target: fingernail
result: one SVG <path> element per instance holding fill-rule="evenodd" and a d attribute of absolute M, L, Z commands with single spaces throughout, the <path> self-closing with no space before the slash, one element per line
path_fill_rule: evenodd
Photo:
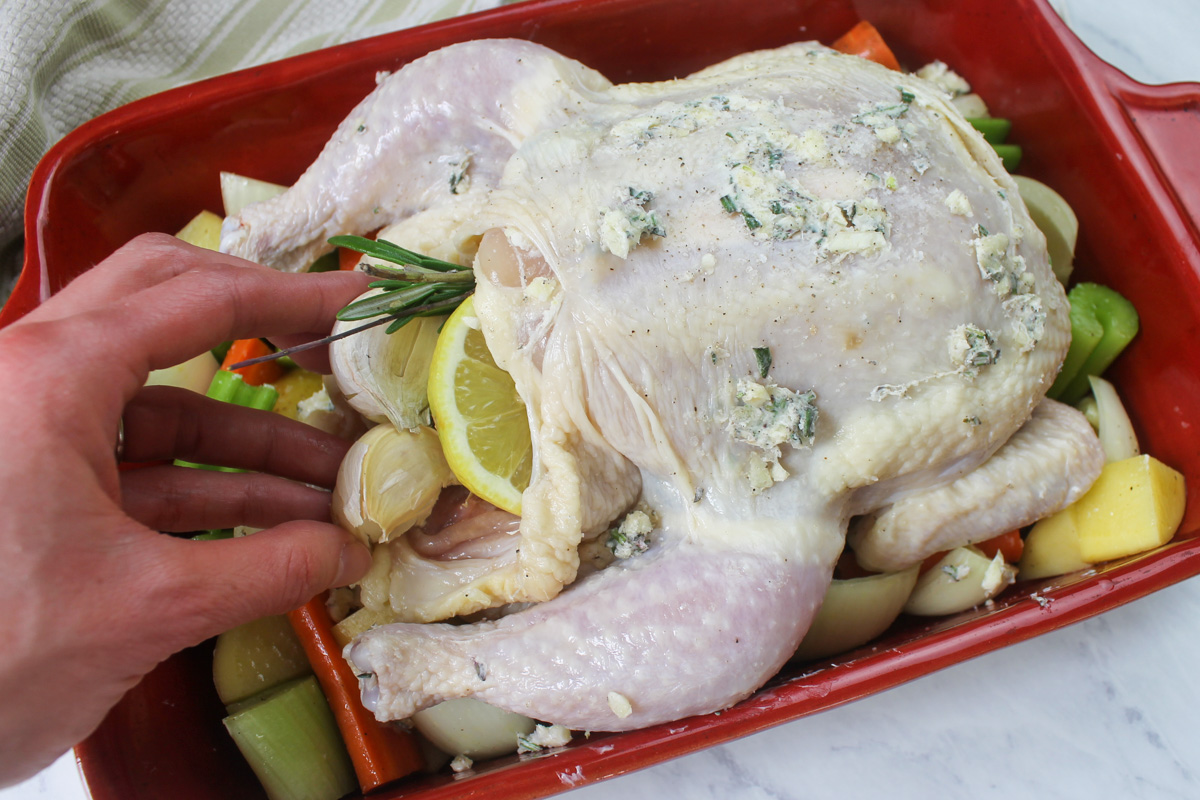
<path fill-rule="evenodd" d="M 372 558 L 368 548 L 357 542 L 346 544 L 346 546 L 341 550 L 338 573 L 334 583 L 335 586 L 344 586 L 358 581 L 366 574 L 372 563 Z"/>

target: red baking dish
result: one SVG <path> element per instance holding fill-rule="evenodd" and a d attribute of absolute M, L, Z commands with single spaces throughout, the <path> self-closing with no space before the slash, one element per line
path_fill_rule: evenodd
<path fill-rule="evenodd" d="M 9 323 L 139 232 L 177 230 L 201 208 L 219 208 L 218 171 L 225 169 L 284 184 L 297 178 L 345 113 L 373 87 L 377 70 L 392 70 L 435 48 L 473 37 L 522 37 L 543 43 L 605 72 L 614 82 L 676 77 L 743 51 L 808 39 L 830 42 L 860 19 L 872 20 L 908 68 L 940 57 L 966 76 L 997 114 L 1013 119 L 1013 138 L 1026 149 L 1021 172 L 1046 181 L 1068 198 L 1082 222 L 1076 276 L 1115 286 L 1143 312 L 1143 332 L 1113 369 L 1145 449 L 1187 475 L 1190 504 L 1177 539 L 1154 552 L 1058 579 L 1016 585 L 991 607 L 932 622 L 902 621 L 877 643 L 831 661 L 789 667 L 751 698 L 728 711 L 625 734 L 591 736 L 555 753 L 519 760 L 516 756 L 476 766 L 471 776 L 432 775 L 398 783 L 371 794 L 381 798 L 532 798 L 621 774 L 875 693 L 941 668 L 1077 621 L 1200 573 L 1200 230 L 1200 160 L 1190 151 L 1200 139 L 1200 85 L 1144 87 L 1097 59 L 1071 34 L 1043 0 L 795 0 L 779 3 L 734 3 L 727 0 L 538 0 L 326 50 L 203 82 L 138 101 L 80 127 L 49 152 L 34 174 L 26 210 L 26 269 L 0 320 Z M 168 660 L 131 692 L 77 751 L 92 794 L 97 799 L 256 797 L 262 792 L 223 731 L 209 668 L 210 648 L 200 646 Z"/>

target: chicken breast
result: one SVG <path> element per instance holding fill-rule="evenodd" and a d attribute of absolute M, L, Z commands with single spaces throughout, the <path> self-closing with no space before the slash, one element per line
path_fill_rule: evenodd
<path fill-rule="evenodd" d="M 973 490 L 1007 507 L 1003 514 L 972 514 L 979 502 L 947 502 L 921 517 L 903 503 L 975 475 L 1029 421 L 1060 366 L 1069 338 L 1066 297 L 1050 271 L 1045 244 L 994 152 L 930 83 L 809 43 L 744 55 L 675 82 L 613 86 L 595 72 L 530 42 L 465 43 L 431 54 L 384 81 L 357 109 L 293 190 L 227 221 L 222 249 L 289 269 L 304 266 L 332 233 L 362 232 L 421 213 L 458 220 L 454 238 L 484 237 L 476 261 L 476 312 L 490 349 L 526 401 L 536 454 L 516 546 L 491 601 L 545 600 L 502 619 L 466 625 L 404 623 L 373 629 L 348 646 L 346 655 L 363 678 L 364 700 L 380 719 L 398 719 L 444 699 L 467 696 L 580 730 L 622 730 L 724 708 L 754 691 L 789 658 L 818 608 L 853 517 L 875 520 L 855 527 L 875 562 L 901 568 L 944 546 L 982 539 L 1047 513 L 1089 485 L 1099 471 L 1098 445 L 1072 410 L 1058 406 L 1041 429 L 1071 433 L 1008 449 L 994 471 L 1019 491 Z M 615 523 L 637 500 L 652 511 L 649 551 L 576 581 L 579 542 Z M 949 517 L 974 519 L 947 535 L 929 533 Z M 1031 489 L 1051 475 L 1058 493 Z"/>

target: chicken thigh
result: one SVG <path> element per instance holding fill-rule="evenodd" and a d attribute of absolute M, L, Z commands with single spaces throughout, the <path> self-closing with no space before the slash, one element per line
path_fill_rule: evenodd
<path fill-rule="evenodd" d="M 983 539 L 1059 508 L 1095 480 L 1102 458 L 1094 436 L 1074 410 L 1059 406 L 1035 418 L 1037 445 L 1000 448 L 1028 423 L 1059 368 L 1069 339 L 1066 299 L 1050 270 L 1044 242 L 994 152 L 930 83 L 809 43 L 740 56 L 682 80 L 614 86 L 591 70 L 532 43 L 493 40 L 447 47 L 391 75 L 358 107 L 294 189 L 227 221 L 222 249 L 288 269 L 303 268 L 333 233 L 364 232 L 419 214 L 436 214 L 461 241 L 485 235 L 476 260 L 476 313 L 490 349 L 526 401 L 536 454 L 531 483 L 523 498 L 520 539 L 494 602 L 546 601 L 491 622 L 387 625 L 362 634 L 345 652 L 363 680 L 364 700 L 380 719 L 398 719 L 444 699 L 467 696 L 580 730 L 622 730 L 727 707 L 755 690 L 790 657 L 821 602 L 852 517 L 873 561 L 898 569 L 944 547 Z M 652 521 L 650 549 L 575 582 L 580 541 L 615 523 L 637 501 Z M 956 497 L 921 516 L 903 504 L 945 487 Z M 999 475 L 1014 491 L 1000 491 L 987 476 Z M 1004 513 L 977 512 L 994 502 Z"/>

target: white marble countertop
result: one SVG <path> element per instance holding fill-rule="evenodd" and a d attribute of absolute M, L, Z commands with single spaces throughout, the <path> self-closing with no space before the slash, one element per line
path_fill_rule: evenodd
<path fill-rule="evenodd" d="M 855 703 L 642 771 L 566 794 L 573 800 L 657 800 L 661 798 L 775 800 L 885 796 L 897 800 L 943 794 L 951 797 L 996 798 L 1191 798 L 1200 797 L 1200 683 L 1195 665 L 1200 663 L 1200 580 L 1192 580 L 1080 624 L 1004 649 Z M 1054 3 L 1074 30 L 1098 54 L 1142 82 L 1200 81 L 1200 4 L 1193 0 L 1058 0 Z M 78 800 L 89 797 L 70 753 L 33 779 L 0 792 L 0 800 Z"/>

